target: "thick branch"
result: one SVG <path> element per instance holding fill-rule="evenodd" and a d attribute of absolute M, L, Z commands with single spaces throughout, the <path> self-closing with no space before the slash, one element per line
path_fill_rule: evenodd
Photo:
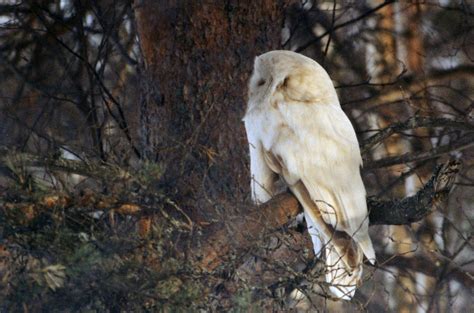
<path fill-rule="evenodd" d="M 460 165 L 459 161 L 450 161 L 437 169 L 435 173 L 424 187 L 413 196 L 399 200 L 381 201 L 371 197 L 367 198 L 368 208 L 370 212 L 369 219 L 371 225 L 398 225 L 409 224 L 420 220 L 434 210 L 439 205 L 446 200 L 449 193 L 453 186 L 456 175 L 459 171 Z"/>
<path fill-rule="evenodd" d="M 235 250 L 239 254 L 260 243 L 259 239 L 283 226 L 303 211 L 294 196 L 289 193 L 282 193 L 268 202 L 254 209 L 244 217 L 238 216 L 235 220 L 227 220 L 226 225 L 212 225 L 203 230 L 203 239 L 204 245 L 197 246 L 193 253 L 199 258 L 202 269 L 213 270 L 230 257 L 230 252 Z M 392 225 L 408 224 L 418 221 L 428 214 L 444 200 L 453 186 L 455 178 L 459 170 L 460 165 L 459 161 L 451 161 L 438 168 L 430 180 L 416 195 L 400 200 L 382 201 L 372 198 L 368 198 L 369 219 L 371 225 L 383 224 Z M 228 227 L 233 227 L 229 231 Z"/>
<path fill-rule="evenodd" d="M 230 253 L 234 251 L 240 254 L 256 243 L 261 241 L 260 239 L 270 232 L 286 224 L 300 213 L 301 209 L 295 197 L 288 193 L 284 193 L 277 196 L 266 203 L 254 209 L 244 216 L 236 216 L 234 219 L 230 218 L 226 220 L 226 224 L 214 224 L 204 229 L 202 238 L 203 246 L 197 245 L 192 254 L 199 258 L 202 269 L 212 270 L 216 269 L 222 262 L 225 259 L 231 258 Z"/>

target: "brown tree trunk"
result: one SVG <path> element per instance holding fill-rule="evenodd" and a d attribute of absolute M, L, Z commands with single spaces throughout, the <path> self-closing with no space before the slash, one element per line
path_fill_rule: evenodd
<path fill-rule="evenodd" d="M 193 199 L 193 204 L 198 205 L 204 191 L 215 199 L 239 190 L 236 186 L 248 186 L 246 153 L 247 145 L 242 119 L 246 104 L 247 80 L 251 72 L 255 56 L 267 51 L 280 48 L 280 30 L 289 0 L 241 1 L 176 1 L 166 0 L 158 1 L 144 0 L 135 2 L 135 11 L 142 50 L 145 61 L 145 70 L 148 81 L 146 93 L 148 101 L 146 114 L 149 125 L 145 125 L 144 129 L 156 142 L 146 149 L 152 153 L 147 157 L 164 163 L 168 186 L 170 181 L 177 187 L 181 194 L 195 195 L 200 199 Z M 235 198 L 242 196 L 234 193 Z"/>

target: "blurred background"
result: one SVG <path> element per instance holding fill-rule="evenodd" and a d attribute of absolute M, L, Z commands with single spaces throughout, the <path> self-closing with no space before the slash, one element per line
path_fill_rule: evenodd
<path fill-rule="evenodd" d="M 474 262 L 472 234 L 474 214 L 474 4 L 470 1 L 310 1 L 271 0 L 254 1 L 130 1 L 108 0 L 14 1 L 2 0 L 0 6 L 0 312 L 79 311 L 202 311 L 395 312 L 473 312 Z M 327 70 L 339 94 L 341 105 L 357 131 L 364 159 L 363 177 L 369 194 L 379 199 L 402 199 L 414 195 L 429 181 L 437 165 L 455 158 L 463 163 L 449 198 L 418 223 L 373 226 L 370 230 L 380 264 L 365 270 L 366 278 L 353 302 L 332 301 L 321 286 L 310 252 L 301 247 L 302 263 L 290 270 L 275 260 L 296 246 L 290 234 L 281 231 L 268 235 L 261 247 L 235 253 L 235 258 L 208 272 L 198 270 L 187 257 L 188 251 L 200 250 L 199 230 L 212 223 L 231 224 L 250 210 L 248 150 L 242 119 L 246 105 L 247 83 L 255 56 L 275 48 L 296 51 L 315 59 Z M 304 231 L 290 225 L 296 234 Z"/>

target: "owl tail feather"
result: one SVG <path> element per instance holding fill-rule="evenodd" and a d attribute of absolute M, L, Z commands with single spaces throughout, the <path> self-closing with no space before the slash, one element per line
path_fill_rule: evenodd
<path fill-rule="evenodd" d="M 362 263 L 360 263 L 354 268 L 348 269 L 344 261 L 345 257 L 340 255 L 337 249 L 335 249 L 334 245 L 328 242 L 325 249 L 326 265 L 326 273 L 325 278 L 326 282 L 330 284 L 329 289 L 335 297 L 345 300 L 351 300 L 354 295 L 362 275 Z M 358 255 L 362 256 L 361 250 Z"/>
<path fill-rule="evenodd" d="M 329 285 L 329 289 L 334 296 L 343 300 L 351 300 L 354 295 L 362 277 L 363 267 L 362 268 L 364 252 L 351 238 L 344 234 L 339 232 L 334 232 L 329 239 L 323 232 L 315 231 L 315 223 L 309 214 L 305 213 L 308 229 L 312 239 L 316 257 L 320 257 L 323 249 L 325 257 L 325 280 Z"/>
<path fill-rule="evenodd" d="M 325 253 L 326 269 L 325 281 L 330 285 L 329 289 L 336 297 L 346 300 L 350 300 L 354 295 L 362 275 L 362 267 L 364 252 L 360 245 L 366 244 L 363 236 L 360 243 L 355 241 L 348 235 L 344 232 L 335 231 L 328 225 L 323 220 L 316 205 L 311 199 L 306 189 L 303 184 L 298 183 L 290 187 L 293 193 L 298 199 L 304 210 L 307 222 L 308 230 L 312 238 L 315 255 L 319 256 L 323 249 Z M 365 245 L 368 258 L 375 257 L 372 246 Z"/>
<path fill-rule="evenodd" d="M 368 261 L 373 265 L 375 265 L 376 259 L 375 253 L 372 242 L 367 232 L 363 235 L 355 235 L 354 238 L 358 245 L 362 250 Z"/>

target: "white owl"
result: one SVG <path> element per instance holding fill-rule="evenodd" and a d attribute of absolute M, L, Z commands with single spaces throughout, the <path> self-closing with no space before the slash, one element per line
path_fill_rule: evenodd
<path fill-rule="evenodd" d="M 350 121 L 341 108 L 332 82 L 325 70 L 312 59 L 290 51 L 272 51 L 255 58 L 254 70 L 249 85 L 249 96 L 248 105 L 244 119 L 250 150 L 252 199 L 257 203 L 267 202 L 274 194 L 276 181 L 280 175 L 304 209 L 304 214 L 312 240 L 315 254 L 321 258 L 324 251 L 327 272 L 325 277 L 331 291 L 337 297 L 348 300 L 352 298 L 361 279 L 363 258 L 364 253 L 370 262 L 375 263 L 375 253 L 368 232 L 368 215 L 366 201 L 366 193 L 360 173 L 362 162 L 357 138 Z"/>

